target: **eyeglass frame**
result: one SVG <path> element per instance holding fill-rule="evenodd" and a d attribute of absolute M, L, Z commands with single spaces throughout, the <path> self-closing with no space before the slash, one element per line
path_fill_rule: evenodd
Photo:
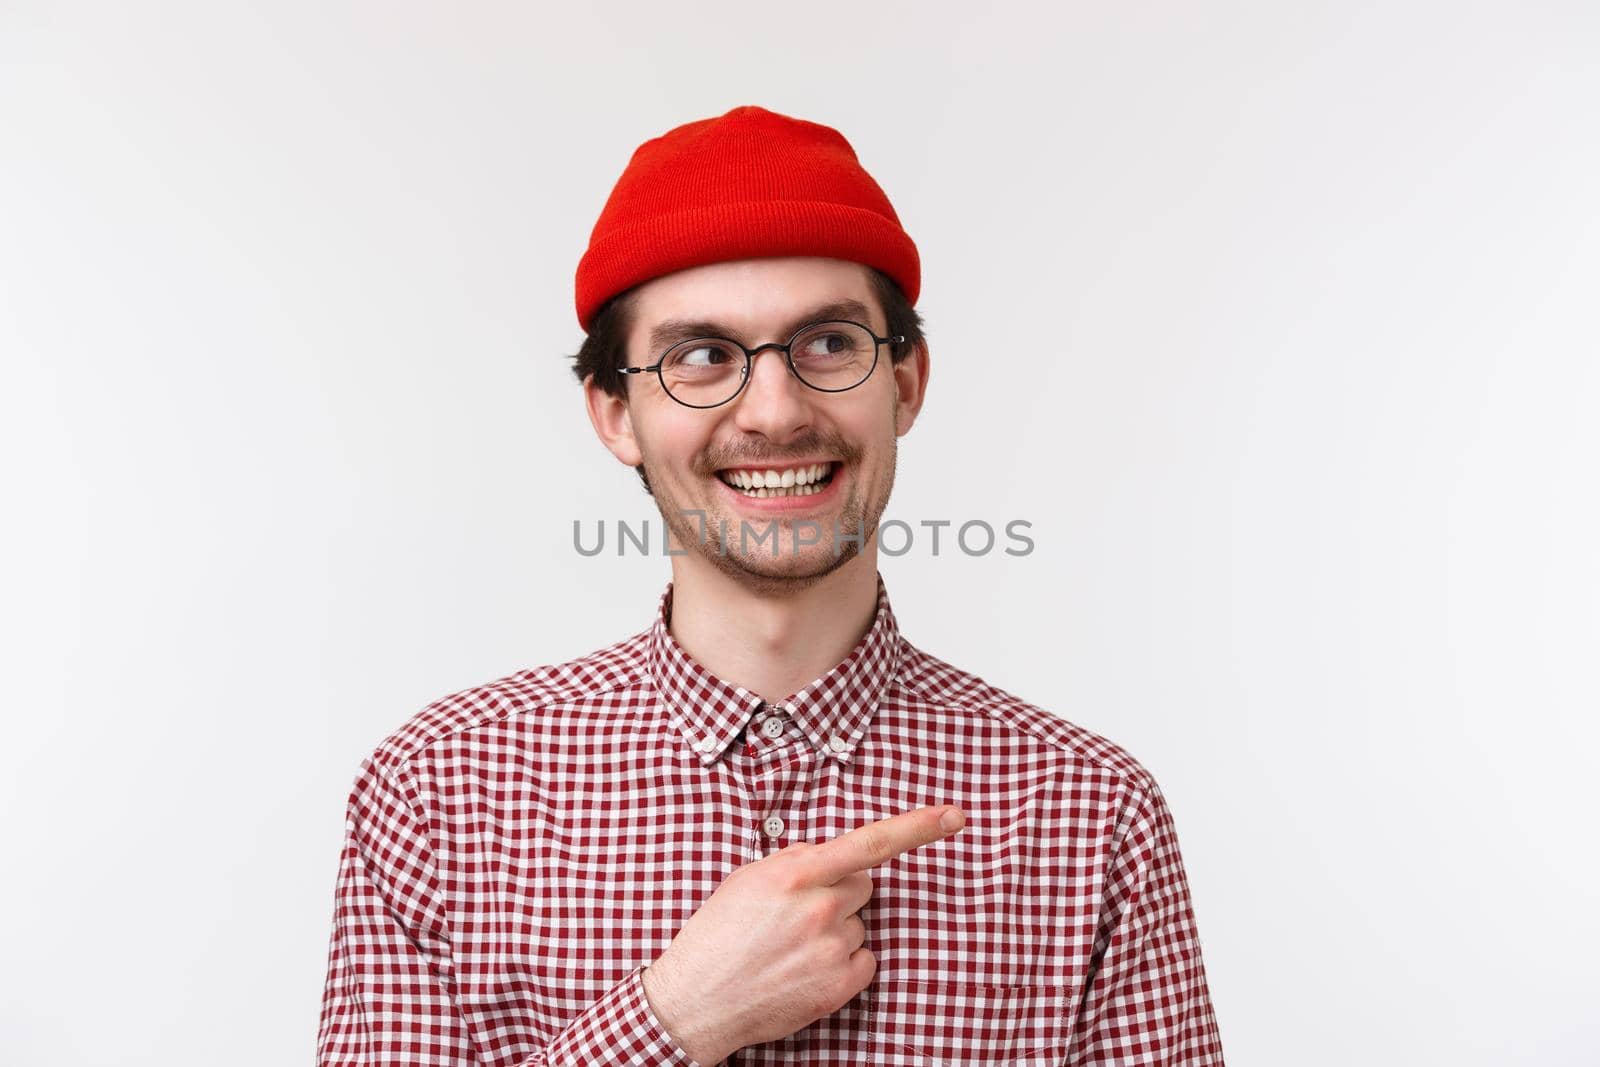
<path fill-rule="evenodd" d="M 829 393 L 839 393 L 855 389 L 865 383 L 875 371 L 881 345 L 904 343 L 907 337 L 902 334 L 879 338 L 870 326 L 851 320 L 826 320 L 803 325 L 796 330 L 787 343 L 768 342 L 750 349 L 734 339 L 712 336 L 689 338 L 676 342 L 663 352 L 655 363 L 643 366 L 625 366 L 618 369 L 621 374 L 637 374 L 655 372 L 664 392 L 676 403 L 697 410 L 705 410 L 731 403 L 745 390 L 752 376 L 754 358 L 767 349 L 776 349 L 783 352 L 786 365 L 793 376 L 803 385 L 814 390 Z M 863 330 L 875 342 L 873 362 L 864 376 L 853 385 L 837 389 L 830 389 L 814 385 L 803 378 L 793 363 L 792 347 L 801 335 L 820 326 L 835 324 L 852 325 Z M 667 355 L 682 345 L 707 341 L 725 342 L 741 350 L 746 358 L 738 388 L 726 399 L 715 404 L 701 405 L 690 404 L 675 396 L 665 382 L 661 369 Z"/>

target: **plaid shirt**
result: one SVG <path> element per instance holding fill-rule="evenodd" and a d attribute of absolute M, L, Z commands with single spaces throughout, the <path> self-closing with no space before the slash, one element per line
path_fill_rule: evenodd
<path fill-rule="evenodd" d="M 635 636 L 563 665 L 537 667 L 441 699 L 421 711 L 363 762 L 349 801 L 318 1042 L 318 1065 L 693 1065 L 653 1013 L 640 976 L 727 875 L 794 842 L 819 842 L 917 806 L 954 803 L 968 816 L 962 831 L 873 868 L 874 894 L 861 913 L 877 968 L 874 982 L 839 1010 L 786 1037 L 733 1052 L 728 1066 L 778 1064 L 1223 1064 L 1174 823 L 1154 778 L 1123 749 L 917 649 L 900 635 L 880 573 L 876 618 L 845 660 L 780 705 L 718 678 L 693 661 L 669 633 L 672 585 L 662 593 L 654 624 Z"/>

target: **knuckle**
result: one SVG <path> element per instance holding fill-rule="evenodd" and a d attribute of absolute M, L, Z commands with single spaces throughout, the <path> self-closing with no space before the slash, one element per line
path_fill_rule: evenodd
<path fill-rule="evenodd" d="M 802 892 L 806 889 L 810 882 L 808 870 L 805 866 L 797 865 L 787 865 L 777 877 L 777 884 L 782 892 L 786 894 L 797 894 Z"/>
<path fill-rule="evenodd" d="M 804 922 L 809 929 L 820 931 L 826 931 L 834 922 L 834 908 L 826 898 L 820 897 L 807 902 L 804 906 Z"/>
<path fill-rule="evenodd" d="M 880 864 L 891 856 L 893 850 L 890 836 L 880 828 L 875 827 L 868 830 L 864 837 L 864 844 L 870 856 Z"/>

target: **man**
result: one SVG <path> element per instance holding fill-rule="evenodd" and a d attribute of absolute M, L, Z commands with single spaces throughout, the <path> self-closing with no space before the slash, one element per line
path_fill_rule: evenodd
<path fill-rule="evenodd" d="M 876 529 L 892 488 L 897 438 L 909 431 L 924 400 L 930 357 L 915 310 L 920 260 L 888 201 L 837 131 L 754 107 L 739 107 L 642 144 L 610 196 L 577 272 L 577 316 L 588 337 L 576 360 L 592 423 L 608 450 L 639 473 L 672 533 L 672 575 L 647 629 L 571 663 L 534 668 L 434 702 L 364 762 L 351 799 L 319 1041 L 319 1064 L 595 1064 L 1222 1064 L 1175 828 L 1155 781 L 1125 750 L 921 651 L 901 636 L 877 562 Z"/>

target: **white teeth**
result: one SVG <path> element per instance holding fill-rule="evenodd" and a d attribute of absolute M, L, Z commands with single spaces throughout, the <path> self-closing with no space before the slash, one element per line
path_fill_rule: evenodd
<path fill-rule="evenodd" d="M 801 468 L 791 468 L 781 472 L 772 470 L 758 471 L 733 470 L 720 473 L 724 482 L 745 491 L 746 495 L 759 498 L 786 496 L 805 496 L 820 492 L 825 486 L 816 483 L 831 470 L 831 464 L 823 463 Z"/>

